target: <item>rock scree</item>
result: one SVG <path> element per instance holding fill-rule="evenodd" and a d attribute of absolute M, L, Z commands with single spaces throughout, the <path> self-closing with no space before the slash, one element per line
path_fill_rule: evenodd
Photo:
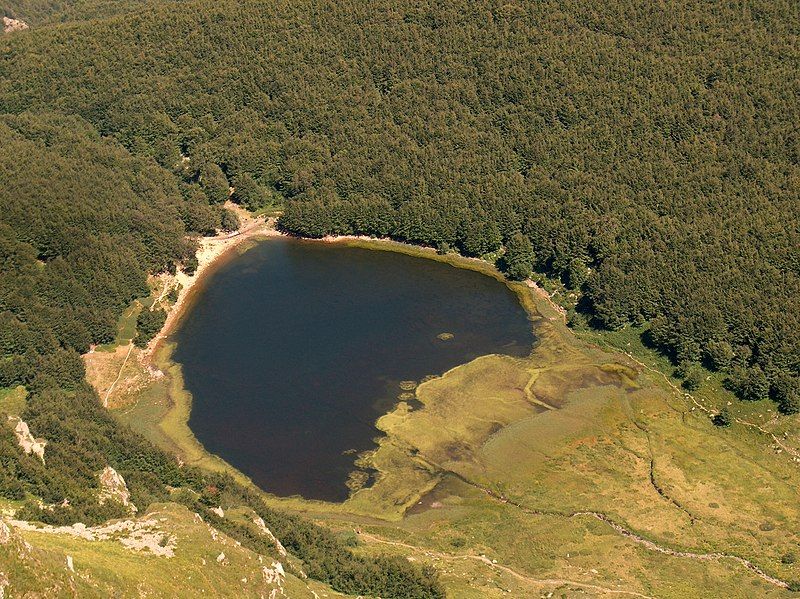
<path fill-rule="evenodd" d="M 45 464 L 44 454 L 44 450 L 47 443 L 46 439 L 38 439 L 34 438 L 29 429 L 28 425 L 20 418 L 9 416 L 9 420 L 16 423 L 14 430 L 18 443 L 25 453 L 36 455 Z"/>

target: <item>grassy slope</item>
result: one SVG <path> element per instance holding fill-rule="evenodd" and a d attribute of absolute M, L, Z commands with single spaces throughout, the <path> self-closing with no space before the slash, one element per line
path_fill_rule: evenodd
<path fill-rule="evenodd" d="M 0 563 L 5 564 L 11 584 L 5 591 L 12 597 L 38 592 L 47 597 L 66 596 L 95 597 L 122 596 L 174 597 L 229 596 L 268 597 L 274 589 L 278 589 L 277 597 L 314 597 L 312 590 L 330 597 L 342 596 L 322 585 L 304 580 L 289 572 L 287 562 L 282 560 L 288 575 L 278 583 L 268 580 L 262 568 L 273 568 L 276 556 L 261 556 L 240 546 L 228 537 L 213 530 L 193 513 L 175 504 L 156 504 L 141 519 L 155 519 L 159 528 L 174 539 L 175 557 L 155 556 L 146 550 L 139 552 L 126 548 L 117 540 L 88 541 L 64 534 L 41 533 L 13 529 L 13 539 L 0 545 Z M 67 569 L 67 555 L 72 558 L 74 573 Z M 22 541 L 29 543 L 34 548 L 26 548 Z"/>
<path fill-rule="evenodd" d="M 132 341 L 136 334 L 136 325 L 138 316 L 143 306 L 142 300 L 134 300 L 131 304 L 120 316 L 117 323 L 117 330 L 115 338 L 112 343 L 104 344 L 97 346 L 96 351 L 100 351 L 113 352 L 118 346 L 126 345 Z"/>
<path fill-rule="evenodd" d="M 705 380 L 699 389 L 691 393 L 691 397 L 703 408 L 715 413 L 724 407 L 728 408 L 734 418 L 738 419 L 740 424 L 750 423 L 760 426 L 782 438 L 782 443 L 800 451 L 800 417 L 796 415 L 791 417 L 779 416 L 775 405 L 772 401 L 764 400 L 755 402 L 739 400 L 722 385 L 726 374 L 704 370 Z M 579 330 L 578 336 L 609 349 L 625 352 L 650 368 L 659 373 L 674 386 L 681 386 L 681 380 L 673 376 L 675 368 L 669 359 L 655 350 L 644 345 L 642 338 L 644 327 L 628 327 L 618 331 Z"/>
<path fill-rule="evenodd" d="M 19 416 L 23 411 L 25 407 L 25 402 L 27 394 L 25 387 L 20 385 L 20 386 L 5 388 L 0 388 L 0 414 L 4 413 L 13 416 Z"/>
<path fill-rule="evenodd" d="M 790 581 L 800 577 L 796 566 L 781 562 L 798 544 L 797 464 L 784 454 L 774 454 L 761 436 L 742 426 L 720 431 L 705 416 L 645 373 L 632 380 L 627 376 L 630 363 L 616 355 L 582 344 L 556 323 L 548 322 L 538 328 L 545 338 L 529 361 L 485 357 L 422 386 L 417 392 L 426 409 L 406 414 L 402 409 L 382 421 L 390 441 L 414 449 L 415 457 L 495 492 L 522 506 L 501 502 L 451 477 L 425 502 L 438 508 L 407 517 L 395 530 L 377 529 L 382 536 L 397 536 L 399 530 L 411 535 L 411 544 L 431 547 L 457 555 L 486 553 L 517 572 L 539 579 L 563 579 L 665 597 L 708 596 L 781 596 L 785 591 L 760 579 L 731 559 L 712 561 L 664 555 L 626 538 L 592 516 L 572 514 L 590 510 L 605 514 L 615 523 L 666 548 L 704 553 L 719 552 L 747 557 L 764 570 Z M 537 398 L 561 409 L 542 411 L 533 403 L 525 413 L 525 379 L 534 377 L 530 390 Z M 495 421 L 503 424 L 516 417 L 513 423 L 491 434 Z M 364 506 L 364 491 L 354 499 Z M 608 367 L 622 361 L 625 369 Z"/>

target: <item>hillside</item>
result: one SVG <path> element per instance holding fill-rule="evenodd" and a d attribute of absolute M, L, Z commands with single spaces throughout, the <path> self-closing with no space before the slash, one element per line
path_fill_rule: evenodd
<path fill-rule="evenodd" d="M 301 570 L 276 549 L 274 555 L 257 553 L 244 547 L 225 535 L 218 533 L 197 515 L 173 504 L 157 504 L 141 517 L 96 529 L 52 529 L 0 523 L 0 563 L 13 570 L 6 578 L 0 578 L 0 588 L 7 588 L 12 596 L 68 596 L 91 597 L 126 596 L 223 596 L 235 587 L 244 595 L 254 597 L 283 597 L 312 598 L 316 596 L 342 597 L 330 589 L 305 578 Z"/>
<path fill-rule="evenodd" d="M 776 597 L 796 586 L 797 423 L 800 406 L 800 141 L 800 14 L 791 0 L 714 4 L 689 0 L 654 3 L 380 1 L 367 4 L 301 0 L 97 2 L 3 1 L 2 13 L 32 27 L 0 34 L 0 495 L 19 522 L 97 527 L 134 517 L 120 502 L 100 502 L 103 469 L 118 471 L 143 514 L 164 508 L 175 530 L 206 531 L 190 516 L 195 512 L 238 547 L 237 575 L 270 592 L 247 563 L 272 555 L 252 520 L 215 516 L 216 512 L 258 514 L 313 583 L 289 571 L 292 588 L 391 597 L 488 596 L 513 581 L 518 596 L 571 584 L 587 592 L 681 597 L 699 591 L 734 596 L 745 584 Z M 306 237 L 359 234 L 433 247 L 445 258 L 482 257 L 512 280 L 538 280 L 566 310 L 570 332 L 542 316 L 549 308 L 540 298 L 543 343 L 529 361 L 480 370 L 480 359 L 461 370 L 417 391 L 429 410 L 391 412 L 379 423 L 387 438 L 373 458 L 383 481 L 340 507 L 265 497 L 229 473 L 192 467 L 176 460 L 174 441 L 151 429 L 154 401 L 169 402 L 165 380 L 132 398 L 141 422 L 104 407 L 87 379 L 83 356 L 92 349 L 147 344 L 167 316 L 160 310 L 136 312 L 155 303 L 154 278 L 195 272 L 199 239 L 239 226 L 228 199 L 251 213 L 279 213 L 281 230 Z M 104 564 L 107 547 L 9 524 L 0 571 L 42 593 L 70 588 L 102 595 L 112 587 L 133 588 L 139 561 L 118 551 Z M 25 451 L 19 440 L 20 421 L 31 431 L 27 444 L 46 442 L 43 457 Z M 89 577 L 79 580 L 61 567 L 72 553 Z M 195 565 L 165 570 L 164 580 L 206 572 Z M 639 358 L 604 353 L 580 339 L 613 345 Z M 458 421 L 465 413 L 499 425 L 497 430 Z M 118 579 L 108 573 L 117 559 L 126 564 Z M 606 569 L 595 559 L 599 552 L 614 554 Z M 485 415 L 487 397 L 505 401 Z M 214 578 L 216 592 L 237 577 Z M 35 581 L 43 563 L 52 577 Z"/>

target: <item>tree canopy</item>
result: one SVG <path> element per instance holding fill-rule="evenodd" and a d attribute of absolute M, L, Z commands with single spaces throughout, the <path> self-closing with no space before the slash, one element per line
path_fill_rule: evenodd
<path fill-rule="evenodd" d="M 774 398 L 784 412 L 797 411 L 800 370 L 800 93 L 800 16 L 792 0 L 745 0 L 739 3 L 556 0 L 524 3 L 488 0 L 339 2 L 320 0 L 270 0 L 121 3 L 4 0 L 3 11 L 42 25 L 0 38 L 0 385 L 26 384 L 37 403 L 75 386 L 76 354 L 110 336 L 116 316 L 130 300 L 145 291 L 145 276 L 190 259 L 193 248 L 186 235 L 236 227 L 232 217 L 218 208 L 233 186 L 233 199 L 252 209 L 283 203 L 282 228 L 309 237 L 351 233 L 382 236 L 478 255 L 494 255 L 511 278 L 524 278 L 532 270 L 560 279 L 577 293 L 593 324 L 613 329 L 649 322 L 648 339 L 688 372 L 698 363 L 729 372 L 729 386 L 746 399 Z"/>

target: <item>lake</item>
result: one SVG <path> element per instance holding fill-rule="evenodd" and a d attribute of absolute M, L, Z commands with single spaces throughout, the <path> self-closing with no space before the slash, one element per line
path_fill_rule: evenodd
<path fill-rule="evenodd" d="M 268 239 L 224 263 L 208 277 L 171 340 L 178 342 L 172 358 L 182 365 L 185 384 L 193 398 L 189 426 L 204 447 L 247 474 L 260 488 L 280 496 L 299 495 L 311 499 L 341 501 L 349 497 L 347 482 L 358 453 L 375 447 L 376 419 L 392 409 L 409 385 L 485 354 L 529 355 L 534 341 L 532 325 L 515 294 L 506 285 L 486 275 L 431 260 L 396 253 L 284 238 Z"/>

